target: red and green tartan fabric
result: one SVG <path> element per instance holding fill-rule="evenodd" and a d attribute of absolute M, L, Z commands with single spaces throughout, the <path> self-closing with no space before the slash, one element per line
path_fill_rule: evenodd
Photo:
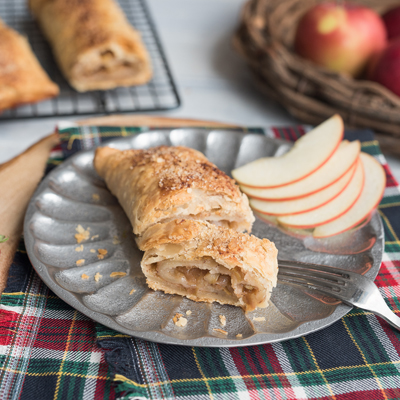
<path fill-rule="evenodd" d="M 33 271 L 22 242 L 11 269 L 7 287 L 0 303 L 0 399 L 178 399 L 182 400 L 229 399 L 400 399 L 400 333 L 372 314 L 356 309 L 328 328 L 300 338 L 278 343 L 239 348 L 198 348 L 157 344 L 123 335 L 94 322 L 69 306 L 51 292 Z M 363 150 L 375 156 L 385 167 L 388 179 L 385 194 L 379 209 L 385 228 L 385 249 L 381 269 L 376 282 L 388 304 L 395 312 L 400 313 L 400 191 L 370 131 L 354 131 L 345 133 L 349 140 L 360 139 L 363 143 Z M 73 127 L 60 130 L 63 144 L 52 152 L 49 169 L 78 150 L 91 148 L 107 140 L 148 130 L 144 127 Z M 249 129 L 250 131 L 293 140 L 304 133 L 302 127 L 293 128 Z"/>

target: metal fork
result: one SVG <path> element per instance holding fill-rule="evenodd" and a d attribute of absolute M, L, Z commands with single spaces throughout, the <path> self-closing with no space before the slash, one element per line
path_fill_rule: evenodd
<path fill-rule="evenodd" d="M 400 318 L 395 315 L 388 306 L 373 281 L 362 275 L 342 269 L 334 267 L 294 261 L 278 260 L 279 269 L 278 278 L 281 282 L 312 289 L 340 300 L 347 305 L 355 306 L 373 313 L 381 317 L 394 327 L 400 330 Z"/>

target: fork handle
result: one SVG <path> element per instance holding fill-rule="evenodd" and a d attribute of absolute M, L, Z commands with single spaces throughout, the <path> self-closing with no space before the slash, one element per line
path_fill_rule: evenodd
<path fill-rule="evenodd" d="M 382 298 L 384 304 L 381 307 L 379 311 L 375 311 L 375 314 L 379 316 L 395 328 L 399 330 L 400 330 L 400 319 L 387 305 Z"/>
<path fill-rule="evenodd" d="M 370 282 L 370 293 L 373 292 L 373 295 L 367 297 L 369 298 L 359 302 L 355 301 L 350 304 L 354 305 L 367 311 L 369 311 L 379 316 L 395 328 L 400 330 L 400 318 L 389 308 L 379 290 L 377 286 L 372 282 Z"/>

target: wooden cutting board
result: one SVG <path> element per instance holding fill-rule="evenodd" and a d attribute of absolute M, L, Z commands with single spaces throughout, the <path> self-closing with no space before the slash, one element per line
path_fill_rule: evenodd
<path fill-rule="evenodd" d="M 4 235 L 9 239 L 5 242 L 0 244 L 0 295 L 6 286 L 8 271 L 13 259 L 21 237 L 23 226 L 24 215 L 30 199 L 34 192 L 44 173 L 48 157 L 51 150 L 59 141 L 57 134 L 52 134 L 39 141 L 20 155 L 5 163 L 0 165 L 0 182 L 1 186 L 0 205 L 0 235 Z"/>
<path fill-rule="evenodd" d="M 5 242 L 0 244 L 0 296 L 5 288 L 8 276 L 8 272 L 18 246 L 22 232 L 24 215 L 30 199 L 43 176 L 48 158 L 51 150 L 59 141 L 57 134 L 51 134 L 35 144 L 18 156 L 0 166 L 0 182 L 1 186 L 0 203 L 0 235 L 5 235 L 9 239 Z M 142 115 L 113 115 L 77 121 L 81 125 L 129 126 L 175 127 L 192 126 L 225 127 L 234 127 L 234 125 L 211 121 L 188 119 L 181 119 Z"/>
<path fill-rule="evenodd" d="M 141 115 L 109 115 L 111 116 L 98 117 L 77 121 L 77 123 L 81 125 L 116 126 L 140 126 L 163 127 L 203 126 L 212 127 L 237 127 L 236 125 L 213 121 L 193 119 L 186 119 Z"/>

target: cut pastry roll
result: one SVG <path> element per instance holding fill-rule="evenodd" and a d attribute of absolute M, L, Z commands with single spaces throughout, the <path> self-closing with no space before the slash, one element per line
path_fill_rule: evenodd
<path fill-rule="evenodd" d="M 272 288 L 276 286 L 278 269 L 277 260 L 277 250 L 274 244 L 266 239 L 259 239 L 253 236 L 210 224 L 206 222 L 189 220 L 176 220 L 168 223 L 154 225 L 147 230 L 143 236 L 137 239 L 139 248 L 145 251 L 141 265 L 149 287 L 155 290 L 161 290 L 167 293 L 185 296 L 194 301 L 217 302 L 241 307 L 246 311 L 251 311 L 258 307 L 266 307 L 271 294 Z"/>
<path fill-rule="evenodd" d="M 120 86 L 127 86 L 144 84 L 150 80 L 152 74 L 149 56 L 138 32 L 129 24 L 123 12 L 114 0 L 29 0 L 30 8 L 37 19 L 46 37 L 50 43 L 57 62 L 68 81 L 77 91 L 100 90 L 110 89 Z"/>
<path fill-rule="evenodd" d="M 127 150 L 123 151 L 106 147 L 97 149 L 95 154 L 94 165 L 97 172 L 105 181 L 111 192 L 116 196 L 131 222 L 134 234 L 141 235 L 151 226 L 155 224 L 183 218 L 188 219 L 203 220 L 239 231 L 250 231 L 254 218 L 247 199 L 246 195 L 242 194 L 234 181 L 210 162 L 201 152 L 185 147 L 175 147 L 162 146 L 144 150 Z"/>

